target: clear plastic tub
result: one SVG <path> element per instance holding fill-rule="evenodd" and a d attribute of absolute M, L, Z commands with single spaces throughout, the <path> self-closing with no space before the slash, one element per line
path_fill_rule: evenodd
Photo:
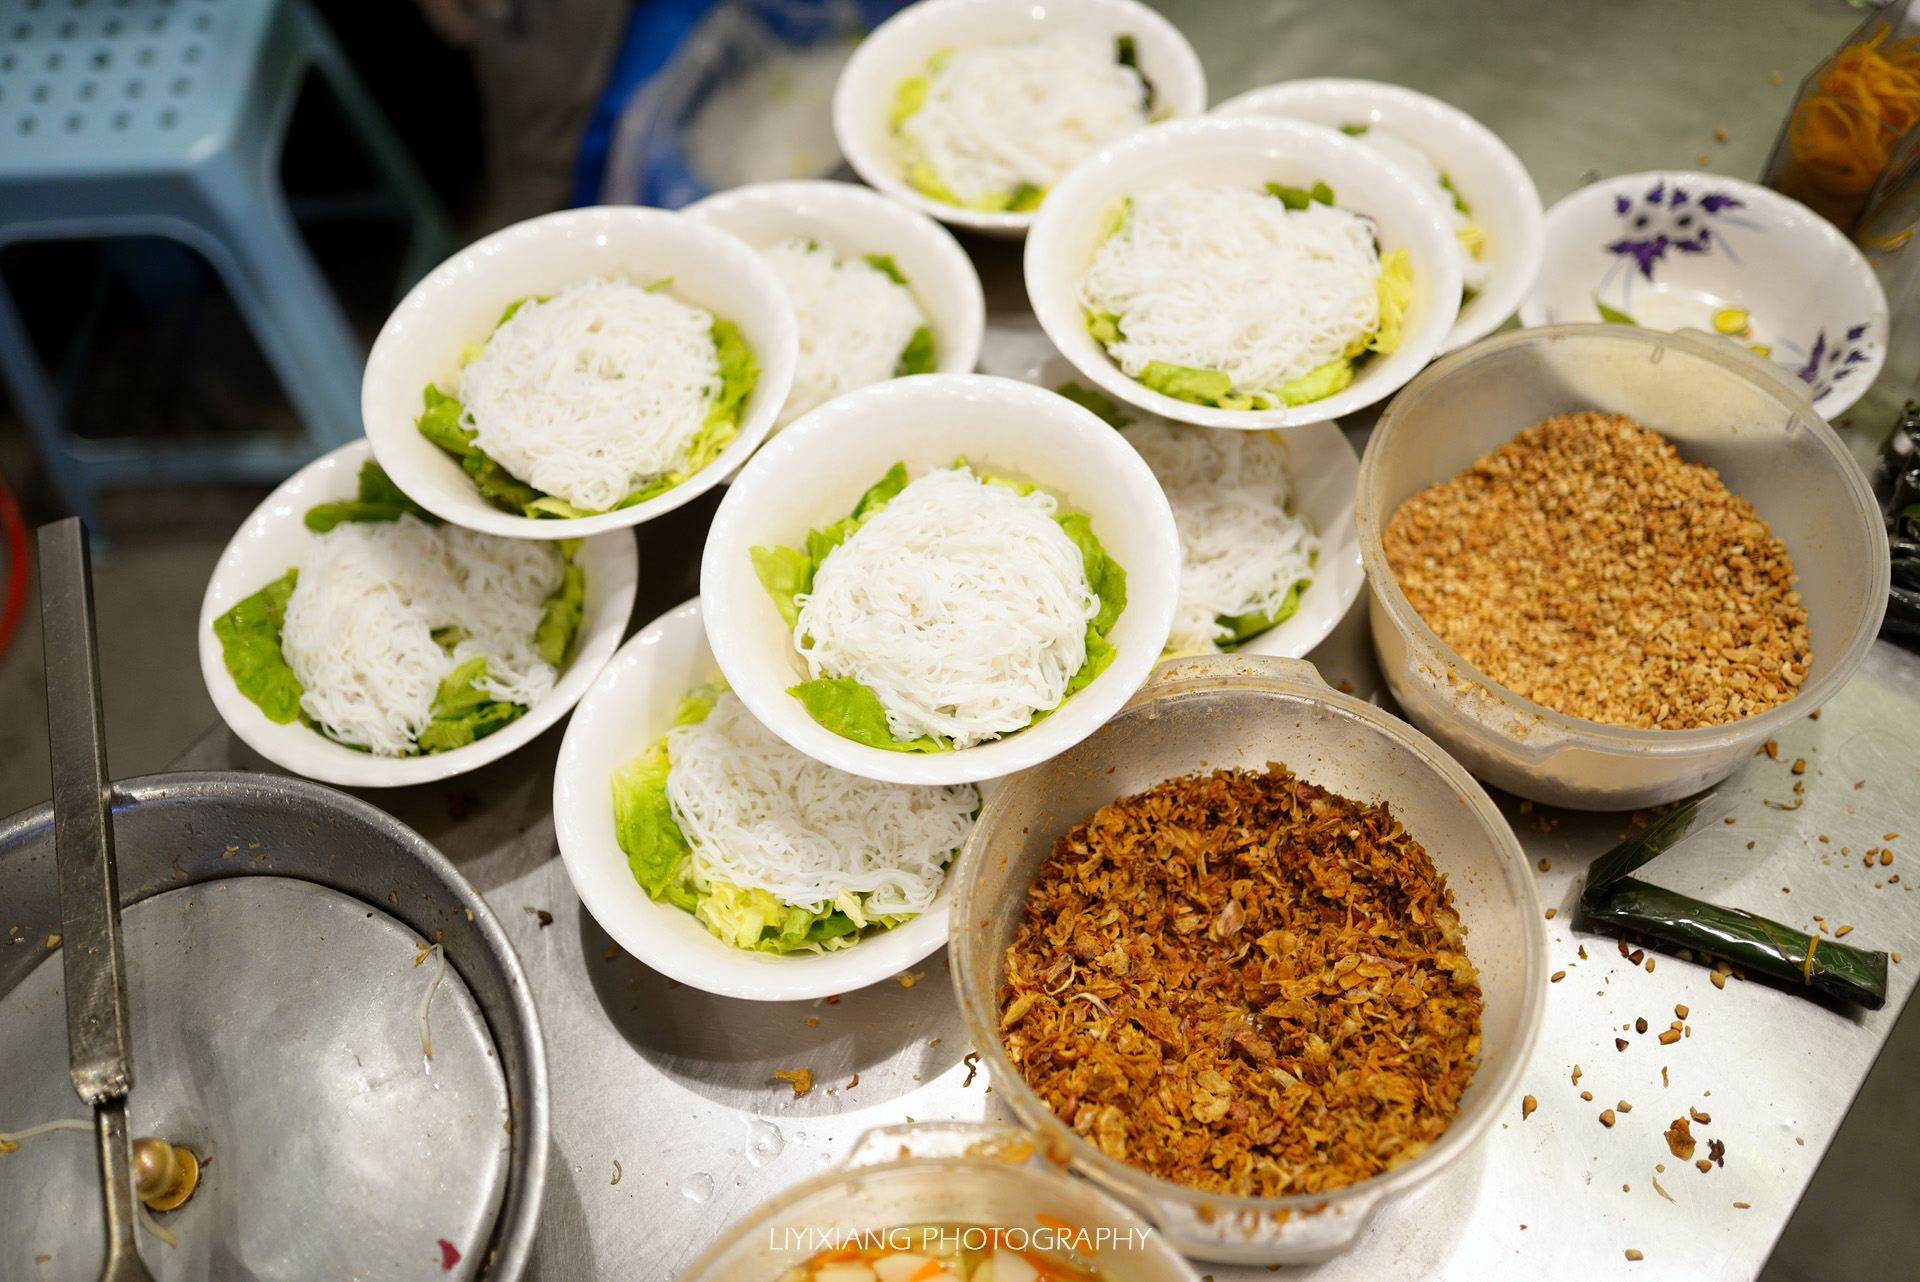
<path fill-rule="evenodd" d="M 1539 802 L 1575 809 L 1612 810 L 1646 807 L 1692 794 L 1723 779 L 1783 726 L 1820 708 L 1848 680 L 1868 653 L 1884 613 L 1889 585 L 1888 543 L 1867 481 L 1834 431 L 1815 413 L 1802 385 L 1777 366 L 1729 341 L 1694 331 L 1663 333 L 1617 324 L 1543 326 L 1501 335 L 1443 359 L 1412 380 L 1382 414 L 1360 470 L 1357 519 L 1362 557 L 1372 589 L 1371 619 L 1375 650 L 1389 686 L 1409 718 L 1485 782 Z M 1686 460 L 1713 466 L 1728 489 L 1748 499 L 1791 552 L 1809 619 L 1813 662 L 1799 695 L 1763 713 L 1724 725 L 1685 730 L 1644 730 L 1613 726 L 1553 712 L 1498 685 L 1444 644 L 1420 618 L 1386 566 L 1381 532 L 1403 502 L 1424 487 L 1450 479 L 1525 428 L 1551 416 L 1584 410 L 1625 414 L 1674 442 Z"/>
<path fill-rule="evenodd" d="M 1144 1223 L 1104 1194 L 1038 1155 L 1035 1140 L 1016 1127 L 954 1123 L 879 1128 L 862 1135 L 843 1168 L 815 1177 L 765 1202 L 726 1230 L 680 1277 L 679 1282 L 776 1282 L 785 1268 L 800 1263 L 848 1234 L 871 1234 L 910 1226 L 977 1225 L 1015 1229 L 1014 1247 L 1029 1241 L 1042 1249 L 1062 1225 L 1085 1232 L 1095 1249 L 1082 1255 L 1109 1282 L 1196 1282 L 1193 1270 Z M 885 1244 L 913 1249 L 912 1234 Z"/>
<path fill-rule="evenodd" d="M 1517 1107 L 1517 1087 L 1545 1014 L 1548 956 L 1539 903 L 1525 854 L 1489 796 L 1436 744 L 1379 708 L 1329 689 L 1306 661 L 1243 654 L 1164 661 L 1146 686 L 1103 729 L 1039 766 L 1007 779 L 988 802 L 960 858 L 952 914 L 952 973 L 964 1020 L 998 1098 L 1036 1135 L 1064 1152 L 1074 1169 L 1147 1216 L 1184 1255 L 1256 1266 L 1322 1261 L 1352 1246 L 1379 1205 L 1429 1182 L 1465 1155 L 1501 1112 Z M 1214 767 L 1261 769 L 1269 761 L 1282 762 L 1304 779 L 1348 797 L 1387 803 L 1449 881 L 1484 997 L 1479 1064 L 1451 1126 L 1426 1151 L 1392 1170 L 1336 1191 L 1270 1198 L 1231 1197 L 1161 1180 L 1109 1156 L 1068 1128 L 1026 1084 L 1001 1046 L 998 999 L 1005 951 L 1024 908 L 1034 873 L 1059 836 L 1103 805 L 1171 778 Z"/>

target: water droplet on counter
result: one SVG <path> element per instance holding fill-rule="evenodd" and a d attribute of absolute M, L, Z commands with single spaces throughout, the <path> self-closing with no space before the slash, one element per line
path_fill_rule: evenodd
<path fill-rule="evenodd" d="M 694 1203 L 705 1203 L 712 1197 L 715 1187 L 715 1181 L 711 1175 L 704 1173 L 695 1173 L 686 1180 L 682 1188 L 683 1196 Z"/>
<path fill-rule="evenodd" d="M 820 1167 L 826 1167 L 832 1164 L 833 1160 L 832 1154 L 828 1153 L 821 1153 L 815 1160 L 815 1166 Z"/>
<path fill-rule="evenodd" d="M 764 1119 L 754 1118 L 748 1120 L 747 1158 L 752 1165 L 759 1167 L 779 1156 L 785 1147 L 786 1139 L 776 1125 Z"/>

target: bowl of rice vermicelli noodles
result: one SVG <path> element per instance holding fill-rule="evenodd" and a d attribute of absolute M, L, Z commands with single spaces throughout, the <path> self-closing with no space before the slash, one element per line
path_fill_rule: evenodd
<path fill-rule="evenodd" d="M 1317 78 L 1282 82 L 1244 93 L 1212 109 L 1217 116 L 1265 115 L 1292 118 L 1337 128 L 1390 159 L 1429 188 L 1454 227 L 1463 268 L 1463 300 L 1459 316 L 1443 344 L 1442 353 L 1460 348 L 1490 333 L 1511 316 L 1531 286 L 1540 262 L 1544 212 L 1535 184 L 1520 160 L 1497 135 L 1465 112 L 1437 98 L 1397 85 L 1358 79 Z"/>
<path fill-rule="evenodd" d="M 842 151 L 861 178 L 890 197 L 948 223 L 995 235 L 1022 236 L 1054 186 L 1067 171 L 1105 145 L 1165 119 L 1198 115 L 1206 108 L 1206 82 L 1200 59 L 1182 34 L 1166 18 L 1134 0 L 1059 0 L 1043 5 L 1020 0 L 922 0 L 880 25 L 856 49 L 835 87 L 834 130 Z"/>
<path fill-rule="evenodd" d="M 971 373 L 978 359 L 985 321 L 982 287 L 972 263 L 951 233 L 931 218 L 856 183 L 820 180 L 755 183 L 707 197 L 682 211 L 735 235 L 759 251 L 779 276 L 795 307 L 799 348 L 792 388 L 776 422 L 775 431 L 838 394 L 890 378 L 926 372 Z"/>
<path fill-rule="evenodd" d="M 863 779 L 807 757 L 766 730 L 727 687 L 709 648 L 697 598 L 654 619 L 621 648 L 577 707 L 561 748 L 554 784 L 556 837 L 571 881 L 589 912 L 626 950 L 663 975 L 712 993 L 754 1000 L 803 1000 L 847 992 L 904 972 L 945 943 L 953 862 L 991 785 L 910 786 Z"/>
<path fill-rule="evenodd" d="M 1432 358 L 1453 326 L 1461 298 L 1461 260 L 1452 224 L 1427 189 L 1385 156 L 1332 128 L 1277 117 L 1174 121 L 1129 137 L 1078 166 L 1055 189 L 1027 237 L 1023 267 L 1029 296 L 1044 332 L 1074 366 L 1106 393 L 1162 417 L 1211 427 L 1280 428 L 1333 418 L 1387 398 Z"/>
<path fill-rule="evenodd" d="M 788 394 L 797 351 L 793 308 L 773 269 L 747 244 L 699 220 L 656 209 L 609 207 L 566 210 L 510 226 L 460 251 L 417 284 L 388 318 L 369 356 L 362 386 L 362 415 L 375 457 L 402 492 L 447 522 L 516 538 L 569 539 L 638 524 L 678 507 L 722 480 L 764 440 Z"/>
<path fill-rule="evenodd" d="M 326 783 L 363 787 L 403 786 L 454 777 L 504 756 L 550 727 L 580 698 L 618 646 L 636 593 L 637 557 L 632 537 L 618 531 L 581 540 L 515 540 L 444 522 L 397 490 L 362 440 L 324 455 L 275 489 L 234 536 L 221 556 L 202 602 L 199 636 L 202 677 L 223 720 L 250 748 L 285 769 Z"/>
<path fill-rule="evenodd" d="M 731 689 L 767 729 L 808 756 L 854 774 L 900 784 L 947 785 L 993 778 L 1030 766 L 1094 731 L 1142 682 L 1166 645 L 1177 601 L 1181 546 L 1171 510 L 1147 463 L 1106 422 L 1063 396 L 1013 380 L 971 375 L 924 375 L 871 386 L 825 404 L 780 434 L 736 478 L 713 521 L 702 562 L 702 603 L 715 658 Z"/>

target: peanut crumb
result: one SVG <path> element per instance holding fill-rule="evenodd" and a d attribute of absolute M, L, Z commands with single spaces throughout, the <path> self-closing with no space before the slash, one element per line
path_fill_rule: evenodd
<path fill-rule="evenodd" d="M 810 1067 L 803 1067 L 796 1070 L 775 1069 L 772 1074 L 777 1078 L 786 1081 L 792 1088 L 795 1097 L 804 1096 L 812 1090 L 814 1081 L 813 1073 Z"/>
<path fill-rule="evenodd" d="M 1554 972 L 1550 977 L 1550 983 L 1556 983 L 1564 979 L 1566 972 L 1563 970 Z"/>
<path fill-rule="evenodd" d="M 1652 973 L 1655 969 L 1655 959 L 1652 957 L 1648 957 L 1645 962 L 1645 969 L 1648 973 Z"/>
<path fill-rule="evenodd" d="M 1750 1209 L 1750 1204 L 1740 1201 L 1734 1201 L 1733 1206 L 1738 1209 Z"/>
<path fill-rule="evenodd" d="M 1683 1004 L 1677 1004 L 1674 1008 L 1674 1012 L 1677 1018 L 1684 1020 L 1689 1016 L 1689 1008 Z"/>
<path fill-rule="evenodd" d="M 1670 1045 L 1677 1041 L 1681 1038 L 1682 1034 L 1680 1030 L 1671 1028 L 1659 1034 L 1658 1039 L 1661 1044 L 1666 1045 Z"/>
<path fill-rule="evenodd" d="M 1619 1100 L 1616 1105 L 1617 1111 L 1623 1113 L 1631 1112 L 1632 1108 L 1631 1104 L 1624 1100 Z"/>
<path fill-rule="evenodd" d="M 1628 1047 L 1629 1043 L 1623 1038 L 1616 1038 L 1615 1043 L 1617 1051 L 1623 1052 Z"/>
<path fill-rule="evenodd" d="M 1582 1075 L 1582 1068 L 1577 1064 L 1573 1066 L 1571 1077 L 1573 1084 L 1578 1085 L 1580 1078 Z"/>
<path fill-rule="evenodd" d="M 1850 933 L 1853 928 L 1851 925 L 1840 925 L 1834 932 L 1835 937 L 1838 938 Z"/>
<path fill-rule="evenodd" d="M 1582 1100 L 1588 1102 L 1592 1101 L 1593 1097 L 1590 1091 L 1582 1091 L 1581 1096 Z"/>
<path fill-rule="evenodd" d="M 1725 975 L 1720 972 L 1714 972 L 1711 976 L 1711 981 L 1716 988 L 1723 989 L 1725 985 L 1726 979 Z"/>
<path fill-rule="evenodd" d="M 1552 908 L 1545 909 L 1545 918 L 1548 920 L 1552 920 L 1556 915 L 1558 909 Z"/>
<path fill-rule="evenodd" d="M 1791 767 L 1791 773 L 1795 775 L 1801 775 L 1805 773 L 1807 764 L 1804 758 L 1798 758 L 1793 763 Z"/>
<path fill-rule="evenodd" d="M 1599 1120 L 1603 1126 L 1611 1128 L 1615 1123 L 1615 1112 L 1611 1109 L 1605 1109 L 1599 1115 Z"/>
<path fill-rule="evenodd" d="M 1707 1173 L 1712 1170 L 1713 1164 L 1710 1160 L 1705 1158 L 1696 1160 L 1695 1165 L 1702 1173 Z"/>
<path fill-rule="evenodd" d="M 1539 871 L 1549 871 L 1551 867 L 1551 863 L 1550 859 L 1542 857 L 1538 862 Z"/>
<path fill-rule="evenodd" d="M 1529 1093 L 1522 1098 L 1522 1115 L 1523 1121 L 1530 1116 L 1538 1107 L 1537 1098 Z"/>
<path fill-rule="evenodd" d="M 1630 1261 L 1639 1261 L 1644 1258 L 1643 1253 L 1636 1249 L 1626 1249 L 1625 1254 L 1625 1258 Z"/>

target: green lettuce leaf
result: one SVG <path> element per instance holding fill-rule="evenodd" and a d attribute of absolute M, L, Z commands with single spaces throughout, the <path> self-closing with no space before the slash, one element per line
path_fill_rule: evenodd
<path fill-rule="evenodd" d="M 585 571 L 569 557 L 565 568 L 562 584 L 545 600 L 543 616 L 535 631 L 535 644 L 542 658 L 556 668 L 563 666 L 571 654 L 584 618 Z"/>
<path fill-rule="evenodd" d="M 377 462 L 369 460 L 363 463 L 358 479 L 358 495 L 356 499 L 316 505 L 305 514 L 304 523 L 311 530 L 323 534 L 343 522 L 393 522 L 403 515 L 411 515 L 428 524 L 439 525 L 442 519 L 412 501 L 391 480 Z"/>
<path fill-rule="evenodd" d="M 1353 361 L 1343 355 L 1314 369 L 1307 374 L 1283 384 L 1274 390 L 1274 394 L 1283 404 L 1291 406 L 1304 404 L 1324 398 L 1344 389 L 1351 383 L 1353 375 Z"/>
<path fill-rule="evenodd" d="M 887 275 L 896 284 L 905 286 L 909 283 L 896 266 L 893 258 L 889 255 L 878 253 L 870 253 L 865 256 L 865 261 L 871 266 Z"/>
<path fill-rule="evenodd" d="M 1442 172 L 1439 177 L 1440 186 L 1451 195 L 1454 208 L 1464 215 L 1471 216 L 1471 209 L 1446 173 Z"/>
<path fill-rule="evenodd" d="M 1332 206 L 1335 202 L 1333 190 L 1324 181 L 1315 183 L 1311 189 L 1297 188 L 1271 181 L 1265 185 L 1267 192 L 1279 199 L 1288 210 L 1305 210 L 1312 201 Z"/>
<path fill-rule="evenodd" d="M 710 405 L 706 420 L 707 427 L 722 423 L 736 424 L 741 406 L 757 381 L 758 369 L 754 355 L 732 322 L 716 319 L 711 330 L 723 389 Z M 697 471 L 725 445 L 707 447 L 710 451 L 701 457 L 703 450 L 697 439 L 692 451 L 696 458 L 689 465 L 689 472 Z"/>
<path fill-rule="evenodd" d="M 1340 126 L 1341 132 L 1350 136 L 1363 136 L 1370 131 L 1370 125 L 1366 123 L 1349 123 Z"/>
<path fill-rule="evenodd" d="M 638 884 L 656 901 L 665 901 L 692 912 L 699 902 L 684 873 L 691 849 L 673 817 L 666 790 L 669 761 L 663 742 L 642 756 L 615 769 L 611 774 L 616 836 Z"/>
<path fill-rule="evenodd" d="M 934 365 L 934 350 L 932 334 L 929 328 L 923 325 L 917 328 L 898 360 L 894 372 L 894 378 L 930 372 Z"/>
<path fill-rule="evenodd" d="M 1396 350 L 1401 340 L 1404 315 L 1414 293 L 1409 249 L 1401 247 L 1380 255 L 1381 272 L 1377 283 L 1379 324 L 1367 350 L 1387 355 Z"/>
<path fill-rule="evenodd" d="M 461 459 L 478 452 L 473 443 L 475 432 L 460 423 L 465 406 L 457 398 L 443 394 L 433 384 L 428 384 L 423 392 L 424 412 L 416 421 L 418 430 L 440 448 Z"/>
<path fill-rule="evenodd" d="M 1127 599 L 1127 576 L 1125 570 L 1106 553 L 1087 516 L 1077 512 L 1054 516 L 1056 521 L 1080 549 L 1089 586 L 1100 599 L 1100 610 L 1089 624 L 1090 629 L 1103 634 L 1109 632 L 1125 607 Z"/>
<path fill-rule="evenodd" d="M 1637 321 L 1625 312 L 1611 307 L 1602 302 L 1597 294 L 1592 297 L 1596 308 L 1603 322 L 1631 325 L 1637 325 Z"/>
<path fill-rule="evenodd" d="M 1070 380 L 1055 389 L 1056 393 L 1087 409 L 1116 429 L 1124 428 L 1132 423 L 1132 419 L 1124 415 L 1116 403 L 1101 393 Z"/>
<path fill-rule="evenodd" d="M 929 87 L 929 77 L 925 75 L 915 75 L 903 79 L 896 87 L 894 100 L 889 119 L 890 127 L 897 131 L 906 120 L 919 111 L 924 104 Z"/>
<path fill-rule="evenodd" d="M 1230 635 L 1217 642 L 1222 650 L 1231 650 L 1247 640 L 1289 619 L 1297 612 L 1301 595 L 1311 581 L 1303 580 L 1293 584 L 1280 606 L 1271 614 L 1250 613 L 1234 616 L 1216 616 L 1216 623 L 1230 630 Z"/>
<path fill-rule="evenodd" d="M 929 752 L 952 751 L 951 744 L 945 738 L 925 736 L 909 741 L 894 739 L 878 696 L 870 688 L 851 678 L 820 678 L 790 687 L 787 692 L 800 700 L 809 715 L 827 729 L 846 738 L 872 747 L 901 752 Z"/>
<path fill-rule="evenodd" d="M 1123 340 L 1124 336 L 1120 328 L 1118 315 L 1110 312 L 1090 310 L 1087 315 L 1087 325 L 1090 335 L 1099 343 L 1110 346 Z"/>
<path fill-rule="evenodd" d="M 699 902 L 690 873 L 690 847 L 673 816 L 666 790 L 670 761 L 664 737 L 647 752 L 613 771 L 611 778 L 617 838 L 638 884 L 656 901 L 665 901 L 693 913 Z M 675 726 L 700 723 L 709 714 L 718 691 L 702 687 L 683 698 L 676 712 Z"/>
<path fill-rule="evenodd" d="M 1151 389 L 1173 398 L 1191 403 L 1234 410 L 1269 409 L 1272 403 L 1265 395 L 1236 393 L 1232 391 L 1230 376 L 1220 371 L 1194 369 L 1160 361 L 1151 361 L 1142 371 L 1138 381 Z"/>
<path fill-rule="evenodd" d="M 430 754 L 466 746 L 500 729 L 525 713 L 526 706 L 498 700 L 475 683 L 486 673 L 486 656 L 476 655 L 458 664 L 443 680 L 436 694 L 432 719 L 416 738 L 416 745 L 420 753 Z"/>
<path fill-rule="evenodd" d="M 244 599 L 213 621 L 213 629 L 221 645 L 224 662 L 239 691 L 256 704 L 271 721 L 287 725 L 299 716 L 303 688 L 282 653 L 280 635 L 287 603 L 297 582 L 297 570 L 290 569 L 284 576 Z"/>
<path fill-rule="evenodd" d="M 753 546 L 750 550 L 750 557 L 757 576 L 770 596 L 789 630 L 798 626 L 798 607 L 794 600 L 796 595 L 810 591 L 817 563 L 806 552 L 786 546 L 772 547 Z"/>

